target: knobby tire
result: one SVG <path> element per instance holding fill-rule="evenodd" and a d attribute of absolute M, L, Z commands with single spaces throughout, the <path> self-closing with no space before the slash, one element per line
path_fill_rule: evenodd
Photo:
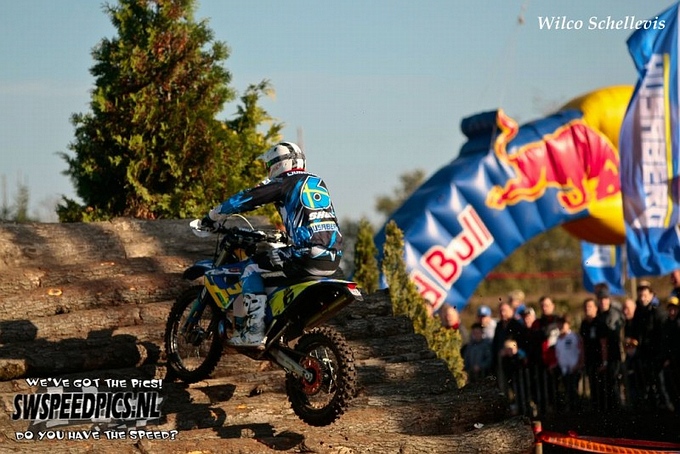
<path fill-rule="evenodd" d="M 169 376 L 175 377 L 188 384 L 208 378 L 215 369 L 221 357 L 223 347 L 222 340 L 216 331 L 221 315 L 213 305 L 207 304 L 203 311 L 211 311 L 211 318 L 209 326 L 215 330 L 202 342 L 210 342 L 208 353 L 198 367 L 188 368 L 180 355 L 178 345 L 180 333 L 182 316 L 190 307 L 202 290 L 202 286 L 193 286 L 185 291 L 178 297 L 169 314 L 165 332 L 165 345 Z"/>
<path fill-rule="evenodd" d="M 357 375 L 352 351 L 345 339 L 341 334 L 329 327 L 316 328 L 300 337 L 294 349 L 307 355 L 319 349 L 323 349 L 332 355 L 334 361 L 333 370 L 326 369 L 325 372 L 332 372 L 333 377 L 331 389 L 325 395 L 329 397 L 329 402 L 321 407 L 317 407 L 310 399 L 316 396 L 307 393 L 304 389 L 309 389 L 309 383 L 289 373 L 286 377 L 286 392 L 292 408 L 296 415 L 306 423 L 312 426 L 325 426 L 334 422 L 348 409 L 350 402 L 356 394 L 356 385 Z M 327 389 L 323 389 L 315 394 L 324 393 Z"/>

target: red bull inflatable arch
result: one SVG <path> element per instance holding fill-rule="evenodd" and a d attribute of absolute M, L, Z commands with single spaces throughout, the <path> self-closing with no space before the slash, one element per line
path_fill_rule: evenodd
<path fill-rule="evenodd" d="M 520 126 L 502 110 L 479 113 L 462 120 L 461 128 L 468 140 L 462 147 L 458 157 L 439 170 L 419 188 L 391 217 L 404 233 L 406 266 L 421 295 L 437 310 L 445 302 L 462 309 L 483 278 L 516 249 L 538 234 L 560 225 L 578 238 L 590 243 L 618 246 L 626 240 L 620 188 L 618 141 L 620 128 L 634 87 L 616 86 L 597 90 L 574 99 L 554 114 Z M 382 251 L 385 227 L 375 237 L 376 246 Z"/>

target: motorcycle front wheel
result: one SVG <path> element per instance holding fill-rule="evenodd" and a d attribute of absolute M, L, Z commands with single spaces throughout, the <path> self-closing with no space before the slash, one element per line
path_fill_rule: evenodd
<path fill-rule="evenodd" d="M 321 327 L 313 330 L 301 336 L 295 347 L 296 351 L 303 354 L 300 364 L 306 369 L 311 372 L 313 377 L 311 381 L 299 378 L 290 373 L 286 377 L 286 392 L 292 408 L 296 415 L 306 423 L 313 426 L 325 426 L 331 424 L 345 412 L 356 393 L 356 383 L 357 375 L 352 351 L 342 335 L 329 327 Z"/>
<path fill-rule="evenodd" d="M 172 307 L 167 321 L 165 333 L 165 345 L 167 361 L 170 375 L 178 378 L 186 383 L 193 383 L 205 379 L 213 372 L 221 357 L 223 345 L 218 329 L 223 316 L 210 304 L 205 304 L 197 309 L 194 304 L 201 294 L 202 286 L 193 286 L 182 293 Z M 189 321 L 190 317 L 195 318 L 193 322 Z"/>

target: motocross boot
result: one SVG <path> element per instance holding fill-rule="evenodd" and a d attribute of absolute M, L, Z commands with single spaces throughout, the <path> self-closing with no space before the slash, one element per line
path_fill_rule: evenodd
<path fill-rule="evenodd" d="M 238 332 L 235 332 L 232 338 L 227 341 L 227 345 L 235 347 L 240 347 L 263 348 L 265 340 L 265 313 L 267 296 L 263 294 L 251 294 L 247 293 L 243 295 L 243 301 L 246 311 L 246 319 L 242 329 Z"/>

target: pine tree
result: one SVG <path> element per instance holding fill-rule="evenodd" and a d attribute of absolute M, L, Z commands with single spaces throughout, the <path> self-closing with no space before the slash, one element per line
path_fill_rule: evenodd
<path fill-rule="evenodd" d="M 403 257 L 404 249 L 403 233 L 394 221 L 390 221 L 385 228 L 385 237 L 382 266 L 382 271 L 386 281 L 393 304 L 394 312 L 397 315 L 406 315 L 414 319 L 420 312 L 421 306 L 424 311 L 424 302 L 413 282 L 409 278 Z"/>
<path fill-rule="evenodd" d="M 30 192 L 26 180 L 19 174 L 17 185 L 17 191 L 14 197 L 14 202 L 12 206 L 9 205 L 7 189 L 7 178 L 3 173 L 0 177 L 0 222 L 5 222 L 9 221 L 22 223 L 35 221 L 29 216 Z"/>
<path fill-rule="evenodd" d="M 117 31 L 117 37 L 102 40 L 93 51 L 94 65 L 91 69 L 95 82 L 89 113 L 74 114 L 75 140 L 68 147 L 75 155 L 62 154 L 68 165 L 66 174 L 70 176 L 85 206 L 66 198 L 57 209 L 61 220 L 72 221 L 105 219 L 115 216 L 131 216 L 149 219 L 165 217 L 185 217 L 201 215 L 229 195 L 262 179 L 265 175 L 263 167 L 249 164 L 277 139 L 281 126 L 273 122 L 256 102 L 272 90 L 267 81 L 252 85 L 241 98 L 242 105 L 233 120 L 221 121 L 216 117 L 236 95 L 230 85 L 231 75 L 221 64 L 228 58 L 229 50 L 223 42 L 215 42 L 206 21 L 198 22 L 193 18 L 197 0 L 119 0 L 117 6 L 106 5 L 105 10 Z M 257 130 L 266 122 L 271 123 L 265 133 Z"/>
<path fill-rule="evenodd" d="M 404 251 L 404 244 L 403 233 L 394 221 L 390 221 L 385 228 L 385 241 L 383 251 L 382 271 L 388 286 L 394 314 L 408 316 L 412 321 L 415 332 L 422 335 L 426 338 L 428 345 L 447 365 L 459 386 L 464 385 L 466 377 L 460 352 L 462 341 L 459 331 L 442 328 L 440 322 L 429 314 L 426 307 L 427 302 L 420 295 L 414 283 L 410 280 L 403 257 Z"/>
<path fill-rule="evenodd" d="M 28 213 L 30 201 L 30 195 L 27 183 L 18 182 L 17 187 L 17 193 L 15 201 L 14 220 L 21 223 L 28 222 L 32 221 Z"/>
<path fill-rule="evenodd" d="M 371 293 L 377 291 L 379 280 L 379 276 L 378 263 L 376 258 L 378 251 L 373 239 L 374 235 L 374 231 L 372 226 L 366 218 L 360 220 L 355 247 L 354 262 L 354 279 L 366 292 Z"/>

